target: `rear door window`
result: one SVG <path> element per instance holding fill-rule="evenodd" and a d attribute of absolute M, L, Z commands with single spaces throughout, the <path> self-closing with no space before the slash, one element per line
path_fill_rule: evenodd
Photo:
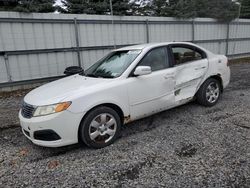
<path fill-rule="evenodd" d="M 174 46 L 173 48 L 172 46 L 172 50 L 174 61 L 174 65 L 179 65 L 185 63 L 194 61 L 203 59 L 203 54 L 200 52 L 187 47 L 182 47 Z"/>

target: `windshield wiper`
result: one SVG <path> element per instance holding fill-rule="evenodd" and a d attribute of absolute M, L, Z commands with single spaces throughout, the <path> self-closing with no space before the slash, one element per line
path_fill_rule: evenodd
<path fill-rule="evenodd" d="M 100 77 L 94 74 L 85 74 L 85 76 L 90 77 L 96 77 L 94 78 Z"/>
<path fill-rule="evenodd" d="M 84 75 L 88 77 L 101 78 L 114 78 L 114 76 L 108 75 L 98 75 L 92 73 Z"/>
<path fill-rule="evenodd" d="M 99 77 L 106 78 L 114 78 L 114 76 L 108 75 L 104 75 Z"/>

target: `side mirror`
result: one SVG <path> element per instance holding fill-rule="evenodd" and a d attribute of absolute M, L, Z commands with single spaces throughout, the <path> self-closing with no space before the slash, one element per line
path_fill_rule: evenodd
<path fill-rule="evenodd" d="M 151 73 L 152 71 L 151 72 L 151 67 L 149 66 L 140 66 L 136 67 L 136 68 L 133 74 L 136 76 L 146 75 Z"/>
<path fill-rule="evenodd" d="M 84 71 L 81 67 L 75 66 L 69 66 L 71 67 L 67 67 L 64 72 L 65 75 L 68 76 L 76 74 L 83 74 L 84 72 Z"/>

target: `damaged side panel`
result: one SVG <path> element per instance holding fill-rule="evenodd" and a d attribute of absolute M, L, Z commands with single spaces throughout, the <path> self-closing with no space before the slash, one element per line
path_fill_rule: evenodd
<path fill-rule="evenodd" d="M 201 60 L 183 64 L 176 67 L 176 76 L 175 95 L 175 100 L 176 102 L 180 100 L 187 99 L 194 96 L 197 90 L 197 88 L 205 75 L 207 71 L 208 67 L 208 61 L 207 59 L 203 59 Z"/>

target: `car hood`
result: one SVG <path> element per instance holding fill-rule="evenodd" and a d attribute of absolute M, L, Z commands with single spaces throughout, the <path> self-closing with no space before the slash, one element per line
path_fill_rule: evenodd
<path fill-rule="evenodd" d="M 82 76 L 80 75 L 74 75 L 64 78 L 60 79 L 44 85 L 33 90 L 27 94 L 24 98 L 24 102 L 25 102 L 32 105 L 38 106 L 54 104 L 60 102 L 61 102 L 67 97 L 68 97 L 78 91 L 81 90 L 81 92 L 87 91 L 94 87 L 98 89 L 97 85 L 103 85 L 104 83 L 111 82 L 111 79 L 94 78 Z"/>

